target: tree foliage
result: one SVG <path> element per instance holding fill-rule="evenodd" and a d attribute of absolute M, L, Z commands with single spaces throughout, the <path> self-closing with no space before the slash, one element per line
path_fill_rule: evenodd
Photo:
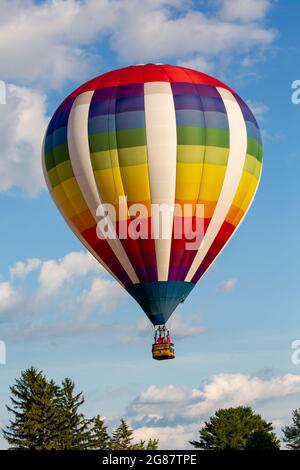
<path fill-rule="evenodd" d="M 288 426 L 287 426 L 282 430 L 284 435 L 283 440 L 286 444 L 287 448 L 291 450 L 300 450 L 300 409 L 298 409 L 293 411 L 292 418 L 292 425 Z"/>
<path fill-rule="evenodd" d="M 252 448 L 269 450 L 270 447 L 279 449 L 279 443 L 273 431 L 272 423 L 265 422 L 260 415 L 254 413 L 250 407 L 244 407 L 240 406 L 235 408 L 220 409 L 210 418 L 199 432 L 199 440 L 190 442 L 194 447 L 205 450 L 243 450 Z"/>
<path fill-rule="evenodd" d="M 44 374 L 33 367 L 22 373 L 10 388 L 11 396 L 10 395 L 11 405 L 6 407 L 13 416 L 7 427 L 3 430 L 3 434 L 11 449 L 20 450 L 58 450 L 109 449 L 132 450 L 139 449 L 152 450 L 158 448 L 158 440 L 151 438 L 148 442 L 142 441 L 134 442 L 134 432 L 123 418 L 119 426 L 109 435 L 106 425 L 99 415 L 87 420 L 80 410 L 85 401 L 82 393 L 75 393 L 75 383 L 67 377 L 59 386 L 52 380 L 48 380 Z"/>

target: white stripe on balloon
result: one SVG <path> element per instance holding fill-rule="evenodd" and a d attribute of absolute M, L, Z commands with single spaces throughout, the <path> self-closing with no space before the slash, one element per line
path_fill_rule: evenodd
<path fill-rule="evenodd" d="M 199 249 L 187 274 L 185 281 L 191 281 L 191 280 L 200 266 L 216 237 L 222 225 L 225 220 L 234 198 L 241 178 L 246 156 L 247 148 L 247 131 L 243 115 L 239 105 L 233 94 L 227 89 L 216 87 L 223 101 L 227 114 L 229 126 L 229 153 L 225 176 L 220 194 L 212 218 L 208 227 L 202 244 Z"/>

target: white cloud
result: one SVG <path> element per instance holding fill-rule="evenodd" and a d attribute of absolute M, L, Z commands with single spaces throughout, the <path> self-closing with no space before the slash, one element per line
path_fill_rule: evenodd
<path fill-rule="evenodd" d="M 125 292 L 123 288 L 113 280 L 100 278 L 97 278 L 93 280 L 89 290 L 85 291 L 82 296 L 82 311 L 84 315 L 94 309 L 98 307 L 104 312 L 112 310 L 119 303 L 120 299 L 124 297 Z"/>
<path fill-rule="evenodd" d="M 136 440 L 159 439 L 159 449 L 185 449 L 188 442 L 196 438 L 198 434 L 197 430 L 195 429 L 195 425 L 174 425 L 176 426 L 152 427 L 140 427 L 134 431 L 134 436 Z"/>
<path fill-rule="evenodd" d="M 21 188 L 25 193 L 33 196 L 37 194 L 44 185 L 43 181 L 40 158 L 42 141 L 46 126 L 46 113 L 45 96 L 39 92 L 29 88 L 12 85 L 7 85 L 7 101 L 5 105 L 1 105 L 0 110 L 0 133 L 1 149 L 0 172 L 0 191 L 6 191 L 12 188 L 17 187 Z"/>
<path fill-rule="evenodd" d="M 193 324 L 191 319 L 186 319 L 181 313 L 176 313 L 172 315 L 167 324 L 168 328 L 170 328 L 171 334 L 178 339 L 181 339 L 189 337 L 198 336 L 204 333 L 204 328 L 199 324 L 199 320 L 193 321 Z"/>
<path fill-rule="evenodd" d="M 229 292 L 233 290 L 236 287 L 238 280 L 237 278 L 231 278 L 226 280 L 225 280 L 221 282 L 218 289 L 221 291 L 225 292 Z"/>
<path fill-rule="evenodd" d="M 21 2 L 17 0 L 2 0 L 2 15 L 0 21 L 0 76 L 4 79 L 33 84 L 40 83 L 59 88 L 65 80 L 79 80 L 96 72 L 95 64 L 101 64 L 101 60 L 92 45 L 94 41 L 102 41 L 109 37 L 111 48 L 121 60 L 142 62 L 175 59 L 185 60 L 186 55 L 199 55 L 198 66 L 207 62 L 207 58 L 219 59 L 221 53 L 239 52 L 243 48 L 259 48 L 271 44 L 275 36 L 274 32 L 260 23 L 268 11 L 268 2 L 264 0 L 242 1 L 231 2 L 227 1 L 217 2 L 218 8 L 215 12 L 205 13 L 201 11 L 201 6 L 195 6 L 191 1 L 151 0 L 143 0 L 143 9 L 139 0 L 101 0 L 90 0 L 83 2 L 76 0 L 52 0 L 42 3 L 32 1 Z"/>
<path fill-rule="evenodd" d="M 250 108 L 257 119 L 261 119 L 263 115 L 267 113 L 269 109 L 267 105 L 261 102 L 254 102 L 251 100 L 247 100 L 247 103 Z"/>
<path fill-rule="evenodd" d="M 218 9 L 205 13 L 191 1 L 167 0 L 143 0 L 143 9 L 139 0 L 88 0 L 84 2 L 77 0 L 51 0 L 44 2 L 9 0 L 0 0 L 1 13 L 0 22 L 0 78 L 16 84 L 7 86 L 7 104 L 1 109 L 0 122 L 1 155 L 0 172 L 0 191 L 7 191 L 15 187 L 21 188 L 25 194 L 36 195 L 44 187 L 40 159 L 42 141 L 47 121 L 45 104 L 46 98 L 41 89 L 61 89 L 66 81 L 80 82 L 104 71 L 104 62 L 99 56 L 102 45 L 110 44 L 110 53 L 123 62 L 142 62 L 173 61 L 186 66 L 210 72 L 220 63 L 231 64 L 234 57 L 239 57 L 239 65 L 243 59 L 240 55 L 259 56 L 257 52 L 274 41 L 275 32 L 264 25 L 263 20 L 268 10 L 268 2 L 261 0 L 250 2 L 230 2 L 217 2 Z"/>
<path fill-rule="evenodd" d="M 171 338 L 176 341 L 182 339 L 198 336 L 204 333 L 204 329 L 199 323 L 199 319 L 189 318 L 185 317 L 179 313 L 174 313 L 168 321 L 167 326 L 170 330 Z M 124 343 L 136 343 L 144 341 L 144 337 L 149 337 L 154 333 L 153 326 L 147 318 L 143 318 L 137 325 L 131 328 L 128 328 L 128 334 L 123 334 L 120 341 Z"/>
<path fill-rule="evenodd" d="M 71 280 L 74 276 L 81 276 L 83 277 L 92 272 L 97 273 L 103 272 L 103 268 L 99 264 L 97 260 L 88 252 L 72 252 L 57 260 L 47 260 L 42 262 L 39 275 L 40 293 L 47 296 L 50 296 L 61 289 L 66 282 Z"/>
<path fill-rule="evenodd" d="M 0 309 L 3 314 L 13 310 L 17 314 L 22 312 L 23 316 L 41 311 L 52 303 L 61 301 L 71 309 L 76 303 L 80 311 L 87 313 L 97 307 L 103 311 L 112 310 L 124 293 L 116 281 L 107 278 L 106 273 L 95 258 L 87 252 L 72 252 L 59 259 L 42 260 L 37 258 L 17 262 L 10 269 L 11 282 L 0 282 Z M 25 280 L 31 272 L 35 272 L 34 285 L 29 288 Z M 80 286 L 76 288 L 77 296 L 73 293 L 72 286 L 80 280 Z M 18 279 L 18 284 L 14 284 Z"/>
<path fill-rule="evenodd" d="M 0 76 L 4 79 L 18 81 L 24 83 L 42 83 L 48 86 L 60 87 L 66 79 L 80 79 L 93 69 L 92 65 L 96 55 L 92 55 L 87 51 L 85 46 L 97 35 L 102 34 L 109 28 L 113 28 L 115 17 L 115 2 L 91 0 L 86 2 L 71 0 L 51 0 L 40 4 L 34 1 L 2 0 L 1 5 L 0 32 Z"/>
<path fill-rule="evenodd" d="M 131 405 L 129 409 L 129 415 L 139 420 L 149 415 L 155 415 L 154 410 L 159 417 L 164 417 L 164 419 L 174 419 L 179 417 L 187 419 L 195 419 L 213 412 L 218 408 L 243 405 L 250 405 L 260 400 L 276 398 L 300 393 L 300 376 L 289 374 L 264 380 L 255 376 L 253 377 L 242 374 L 228 374 L 222 373 L 213 376 L 211 380 L 198 389 L 179 388 L 172 385 L 167 385 L 163 387 L 159 387 L 152 385 L 138 396 Z M 176 409 L 172 406 L 176 401 Z"/>
<path fill-rule="evenodd" d="M 208 60 L 199 55 L 195 55 L 194 57 L 187 59 L 178 61 L 178 65 L 196 70 L 198 70 L 205 73 L 211 73 L 214 67 L 214 64 Z"/>
<path fill-rule="evenodd" d="M 221 408 L 241 406 L 252 406 L 256 409 L 264 404 L 272 401 L 299 395 L 300 391 L 300 375 L 287 374 L 274 377 L 264 378 L 242 374 L 233 374 L 219 373 L 198 388 L 184 388 L 167 385 L 160 387 L 152 385 L 140 394 L 129 406 L 127 410 L 127 418 L 136 429 L 136 436 L 163 437 L 163 448 L 185 448 L 188 441 L 195 431 L 201 427 L 201 423 Z M 173 433 L 169 433 L 169 429 L 177 429 L 176 436 L 176 445 L 173 441 Z M 277 427 L 281 417 L 276 417 L 276 410 L 272 420 Z"/>
<path fill-rule="evenodd" d="M 81 322 L 74 318 L 70 321 L 57 321 L 53 322 L 43 321 L 33 321 L 25 324 L 4 328 L 1 331 L 2 337 L 6 340 L 21 341 L 31 341 L 43 339 L 56 339 L 64 337 L 76 336 L 81 337 L 85 335 L 97 335 L 95 336 L 103 335 L 104 340 L 108 333 L 119 333 L 120 328 L 116 325 L 110 324 L 106 324 L 99 322 Z"/>
<path fill-rule="evenodd" d="M 251 22 L 259 20 L 264 18 L 269 9 L 271 5 L 270 0 L 234 0 L 236 1 L 228 0 L 217 0 L 217 2 L 220 6 L 220 16 L 226 20 L 240 20 L 246 22 Z"/>
<path fill-rule="evenodd" d="M 14 266 L 10 268 L 10 275 L 12 278 L 17 277 L 21 277 L 21 278 L 25 277 L 33 271 L 37 270 L 40 266 L 41 266 L 42 262 L 40 259 L 36 258 L 33 258 L 26 260 L 26 262 L 20 261 L 16 262 Z"/>
<path fill-rule="evenodd" d="M 215 59 L 222 53 L 229 55 L 234 52 L 238 52 L 252 48 L 259 48 L 271 44 L 275 36 L 273 31 L 257 24 L 249 23 L 243 24 L 225 21 L 217 16 L 213 17 L 196 10 L 188 10 L 174 19 L 167 9 L 151 7 L 144 9 L 140 16 L 133 15 L 133 11 L 138 8 L 138 1 L 123 2 L 123 21 L 112 35 L 111 46 L 117 53 L 122 60 L 129 61 L 135 60 L 137 61 L 162 60 L 167 57 L 172 58 L 183 57 L 188 54 L 199 54 L 205 58 L 210 57 Z"/>
<path fill-rule="evenodd" d="M 18 300 L 18 295 L 14 288 L 12 284 L 8 282 L 0 282 L 0 313 L 4 312 L 9 311 L 15 306 Z"/>

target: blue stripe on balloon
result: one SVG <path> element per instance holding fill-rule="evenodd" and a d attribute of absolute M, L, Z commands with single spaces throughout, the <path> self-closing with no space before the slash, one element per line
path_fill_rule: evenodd
<path fill-rule="evenodd" d="M 116 116 L 116 122 L 117 130 L 121 130 L 135 128 L 145 128 L 145 115 L 144 111 L 131 111 L 127 112 L 119 113 Z"/>
<path fill-rule="evenodd" d="M 210 128 L 215 128 L 226 129 L 226 131 L 229 127 L 228 121 L 227 114 L 223 113 L 224 112 L 209 111 L 205 111 L 204 114 L 205 123 L 205 127 Z"/>
<path fill-rule="evenodd" d="M 145 128 L 145 118 L 144 111 L 131 111 L 122 113 L 96 116 L 89 119 L 88 124 L 88 133 L 93 134 L 101 132 L 110 132 L 116 130 L 121 130 L 137 128 Z"/>
<path fill-rule="evenodd" d="M 115 130 L 115 115 L 113 114 L 107 115 L 109 114 L 105 114 L 105 115 L 96 116 L 94 117 L 90 117 L 88 121 L 88 132 L 89 134 L 93 134 L 101 132 L 107 132 Z"/>
<path fill-rule="evenodd" d="M 197 110 L 183 110 L 181 109 L 176 111 L 176 118 L 177 126 L 195 126 L 213 128 L 228 129 L 228 120 L 226 114 L 220 112 L 212 111 L 205 111 L 205 112 Z"/>
<path fill-rule="evenodd" d="M 261 143 L 261 136 L 260 132 L 258 128 L 254 123 L 249 121 L 245 121 L 246 126 L 247 130 L 248 137 L 251 137 L 257 140 L 257 141 Z"/>
<path fill-rule="evenodd" d="M 50 151 L 57 146 L 62 144 L 67 143 L 67 127 L 65 126 L 66 127 L 61 127 L 57 129 L 51 134 L 47 135 L 45 139 L 45 152 L 46 152 Z"/>

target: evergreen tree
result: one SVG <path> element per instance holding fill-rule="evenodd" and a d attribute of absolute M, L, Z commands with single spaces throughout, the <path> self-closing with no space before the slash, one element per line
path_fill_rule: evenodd
<path fill-rule="evenodd" d="M 71 379 L 67 378 L 62 382 L 62 385 L 59 390 L 59 402 L 60 414 L 59 433 L 58 448 L 62 450 L 77 450 L 84 449 L 88 446 L 89 438 L 90 440 L 89 422 L 79 410 L 79 408 L 84 404 L 84 398 L 82 393 L 74 394 L 75 384 Z"/>
<path fill-rule="evenodd" d="M 15 385 L 10 386 L 12 407 L 7 406 L 8 411 L 14 415 L 14 418 L 3 432 L 5 438 L 8 442 L 11 449 L 53 450 L 57 448 L 58 428 L 59 417 L 58 408 L 58 388 L 53 381 L 48 382 L 46 378 L 41 371 L 38 372 L 33 366 L 31 368 L 21 373 L 21 377 L 15 381 Z"/>
<path fill-rule="evenodd" d="M 155 439 L 150 439 L 147 443 L 141 440 L 137 443 L 132 443 L 133 439 L 133 431 L 127 424 L 124 419 L 121 419 L 120 425 L 112 432 L 111 441 L 111 449 L 116 450 L 156 450 L 158 447 L 159 441 Z"/>
<path fill-rule="evenodd" d="M 110 448 L 110 437 L 107 431 L 107 427 L 106 427 L 104 422 L 98 414 L 92 421 L 92 426 L 90 430 L 90 434 L 88 447 L 91 449 L 106 450 Z"/>
<path fill-rule="evenodd" d="M 194 447 L 206 450 L 245 450 L 249 441 L 251 445 L 251 436 L 255 433 L 256 442 L 255 444 L 258 449 L 258 438 L 263 435 L 264 442 L 266 443 L 266 433 L 269 436 L 268 447 L 271 440 L 275 445 L 280 446 L 274 433 L 272 423 L 265 422 L 260 415 L 254 414 L 253 410 L 249 407 L 244 407 L 240 406 L 235 408 L 221 409 L 216 412 L 209 420 L 199 432 L 199 441 L 194 441 L 190 442 Z M 261 443 L 260 449 L 263 449 L 263 441 Z M 254 445 L 254 439 L 252 436 L 252 445 Z"/>
<path fill-rule="evenodd" d="M 300 409 L 298 409 L 293 411 L 292 420 L 293 424 L 291 426 L 287 426 L 282 430 L 284 435 L 283 441 L 285 442 L 287 447 L 291 450 L 300 450 Z"/>
<path fill-rule="evenodd" d="M 114 450 L 128 450 L 130 449 L 132 445 L 133 435 L 133 431 L 127 424 L 124 419 L 121 419 L 120 425 L 114 430 L 113 430 L 111 438 L 111 448 Z"/>
<path fill-rule="evenodd" d="M 151 437 L 147 443 L 145 442 L 147 441 L 140 440 L 140 442 L 131 446 L 130 450 L 157 450 L 158 448 L 159 440 L 157 439 L 151 439 Z"/>
<path fill-rule="evenodd" d="M 133 431 L 123 419 L 110 437 L 104 422 L 99 415 L 88 421 L 79 410 L 85 401 L 82 393 L 76 394 L 74 382 L 67 377 L 59 387 L 53 380 L 48 381 L 44 374 L 33 367 L 21 373 L 20 377 L 10 389 L 11 393 L 11 406 L 7 406 L 8 411 L 13 414 L 13 418 L 3 432 L 5 438 L 8 442 L 11 449 L 50 450 L 106 449 L 127 450 L 141 449 L 146 450 L 153 450 L 158 448 L 158 440 L 150 439 L 147 443 L 143 441 L 133 443 Z"/>

